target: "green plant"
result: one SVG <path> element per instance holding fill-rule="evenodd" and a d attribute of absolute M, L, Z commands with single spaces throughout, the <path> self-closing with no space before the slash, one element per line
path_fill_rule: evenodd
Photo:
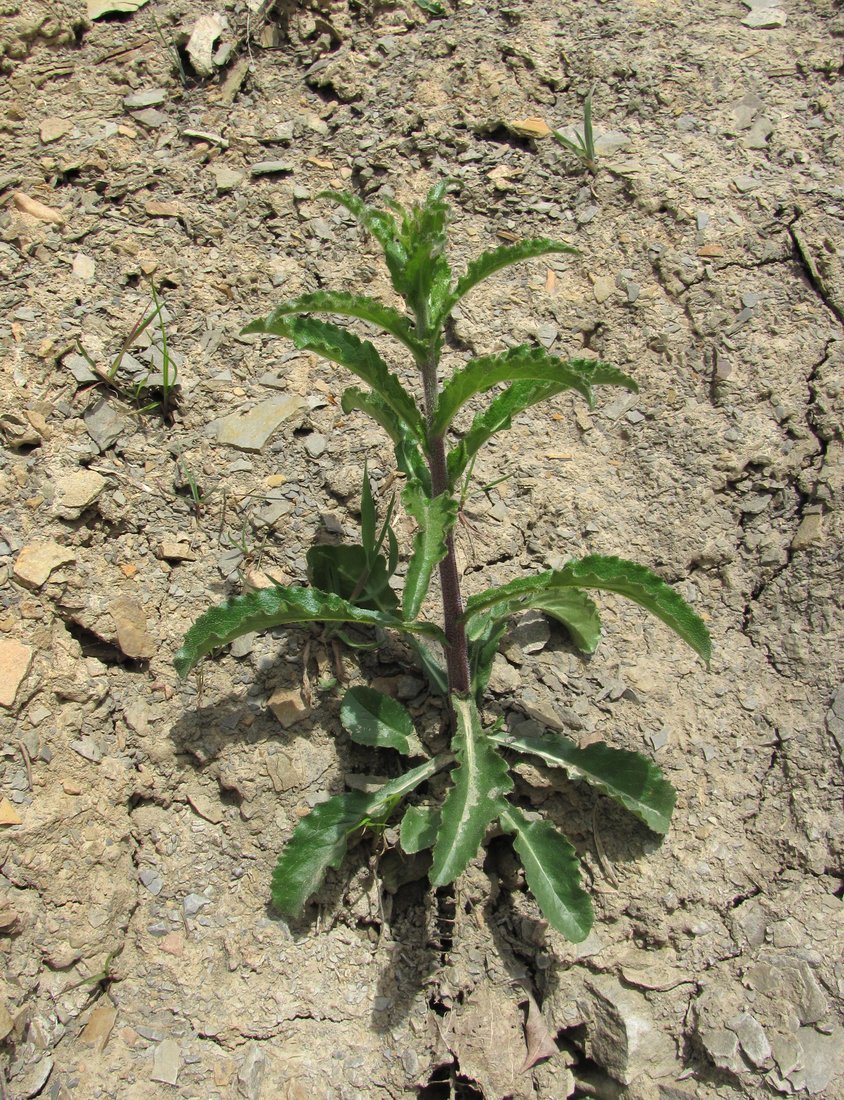
<path fill-rule="evenodd" d="M 341 704 L 341 722 L 353 741 L 424 760 L 371 794 L 349 790 L 318 805 L 296 828 L 273 873 L 272 899 L 281 912 L 299 915 L 329 869 L 342 863 L 350 837 L 375 822 L 384 823 L 404 800 L 444 768 L 452 768 L 444 798 L 410 803 L 400 822 L 400 843 L 406 854 L 432 848 L 430 879 L 435 887 L 453 882 L 474 856 L 493 822 L 512 835 L 529 885 L 548 921 L 573 941 L 583 940 L 592 924 L 591 901 L 580 884 L 579 861 L 571 844 L 549 823 L 519 808 L 507 758 L 534 757 L 598 787 L 660 834 L 668 830 L 675 795 L 657 767 L 643 756 L 598 743 L 582 748 L 554 732 L 535 739 L 513 737 L 497 726 L 485 730 L 479 710 L 494 658 L 510 618 L 527 609 L 538 609 L 565 625 L 575 645 L 588 654 L 596 650 L 602 626 L 587 589 L 604 590 L 623 595 L 655 614 L 708 662 L 711 642 L 703 622 L 675 591 L 644 567 L 615 557 L 591 555 L 553 570 L 478 592 L 463 603 L 453 537 L 459 506 L 476 453 L 493 435 L 510 427 L 513 416 L 552 396 L 572 389 L 592 404 L 595 385 L 613 385 L 636 391 L 636 382 L 613 366 L 587 359 L 563 360 L 534 345 L 522 345 L 461 364 L 441 387 L 438 374 L 448 318 L 458 302 L 482 280 L 513 263 L 552 253 L 574 253 L 572 246 L 546 239 L 531 240 L 485 252 L 455 281 L 446 257 L 446 184 L 438 184 L 420 207 L 376 210 L 350 194 L 325 193 L 357 218 L 382 247 L 393 286 L 406 305 L 405 312 L 352 293 L 320 291 L 288 301 L 243 331 L 282 337 L 347 369 L 369 388 L 349 387 L 341 397 L 344 412 L 365 411 L 381 425 L 393 442 L 397 466 L 407 481 L 401 499 L 418 526 L 400 598 L 390 585 L 399 556 L 389 517 L 378 527 L 368 477 L 364 475 L 360 545 L 314 548 L 309 559 L 310 587 L 278 587 L 242 595 L 206 612 L 188 632 L 174 662 L 182 677 L 206 654 L 245 633 L 286 624 L 323 623 L 330 629 L 356 627 L 398 631 L 414 645 L 434 689 L 447 696 L 452 722 L 451 750 L 427 759 L 405 707 L 368 687 L 351 687 Z M 409 356 L 422 392 L 421 407 L 371 343 L 330 322 L 310 316 L 316 312 L 362 319 L 395 338 Z M 463 436 L 449 444 L 456 418 L 469 401 L 503 384 L 503 389 L 477 411 Z M 439 568 L 443 626 L 421 616 L 433 573 Z M 444 666 L 432 646 L 442 645 Z"/>
<path fill-rule="evenodd" d="M 597 170 L 597 160 L 592 123 L 592 89 L 585 98 L 583 112 L 583 128 L 582 132 L 575 131 L 573 138 L 568 137 L 556 130 L 552 130 L 552 136 L 561 145 L 580 159 L 589 172 L 594 174 Z"/>

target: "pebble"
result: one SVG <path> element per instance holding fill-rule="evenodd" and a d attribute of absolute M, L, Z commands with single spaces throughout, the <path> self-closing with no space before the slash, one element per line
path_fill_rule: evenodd
<path fill-rule="evenodd" d="M 304 447 L 307 453 L 310 457 L 315 459 L 321 456 L 325 452 L 327 443 L 326 437 L 319 433 L 313 433 L 305 439 Z"/>
<path fill-rule="evenodd" d="M 269 175 L 282 174 L 291 174 L 294 170 L 293 165 L 287 161 L 281 160 L 270 160 L 258 162 L 250 166 L 250 173 L 253 178 Z"/>
<path fill-rule="evenodd" d="M 181 1053 L 179 1045 L 175 1040 L 165 1039 L 155 1048 L 151 1080 L 173 1085 L 177 1083 L 180 1065 L 180 1059 Z"/>
<path fill-rule="evenodd" d="M 65 119 L 56 117 L 50 117 L 43 119 L 40 125 L 39 132 L 42 143 L 48 144 L 59 140 L 73 129 L 73 123 Z"/>
<path fill-rule="evenodd" d="M 163 887 L 163 880 L 159 872 L 151 868 L 144 868 L 139 871 L 139 879 L 149 892 L 155 896 L 159 895 Z"/>
<path fill-rule="evenodd" d="M 56 498 L 55 511 L 58 516 L 67 519 L 76 519 L 95 502 L 106 486 L 106 479 L 94 471 L 84 470 L 59 478 L 56 483 Z"/>
<path fill-rule="evenodd" d="M 743 0 L 746 6 L 750 7 L 752 11 L 741 21 L 744 25 L 754 29 L 773 29 L 784 26 L 787 21 L 787 14 L 775 6 L 775 0 Z"/>
<path fill-rule="evenodd" d="M 13 706 L 18 689 L 28 672 L 31 664 L 33 653 L 32 647 L 21 643 L 13 639 L 0 638 L 0 705 L 8 708 Z"/>
<path fill-rule="evenodd" d="M 93 738 L 86 736 L 70 743 L 70 748 L 82 757 L 90 762 L 98 764 L 102 761 L 104 754 L 101 748 Z"/>
<path fill-rule="evenodd" d="M 165 102 L 167 98 L 167 91 L 162 88 L 153 88 L 130 94 L 124 98 L 123 104 L 126 109 L 132 111 L 159 106 Z"/>
<path fill-rule="evenodd" d="M 615 278 L 611 275 L 596 277 L 593 282 L 593 292 L 596 302 L 603 303 L 607 301 L 613 294 L 616 288 L 615 283 Z"/>
<path fill-rule="evenodd" d="M 211 903 L 211 899 L 201 894 L 191 893 L 186 896 L 183 901 L 183 907 L 186 916 L 190 917 L 194 916 L 203 908 Z"/>
<path fill-rule="evenodd" d="M 155 109 L 151 108 L 136 112 L 132 115 L 133 119 L 149 129 L 158 129 L 165 125 L 169 120 L 167 115 Z"/>
<path fill-rule="evenodd" d="M 127 427 L 127 421 L 115 404 L 107 398 L 101 398 L 86 410 L 82 417 L 88 433 L 102 453 L 112 446 Z"/>
<path fill-rule="evenodd" d="M 53 541 L 26 544 L 21 550 L 14 565 L 14 575 L 16 580 L 28 587 L 38 589 L 47 581 L 53 571 L 60 566 L 76 560 L 75 552 Z"/>
<path fill-rule="evenodd" d="M 760 1068 L 771 1059 L 771 1048 L 761 1024 L 752 1016 L 747 1013 L 742 1013 L 736 1020 L 730 1021 L 728 1025 L 737 1036 L 743 1052 L 754 1065 Z"/>
<path fill-rule="evenodd" d="M 246 177 L 242 172 L 219 165 L 212 168 L 215 181 L 215 185 L 218 192 L 223 193 L 231 191 L 239 187 Z"/>
<path fill-rule="evenodd" d="M 259 452 L 275 430 L 281 423 L 294 415 L 306 406 L 306 402 L 295 394 L 265 400 L 244 413 L 236 412 L 220 419 L 215 422 L 216 437 L 219 443 L 252 452 Z"/>
<path fill-rule="evenodd" d="M 304 701 L 300 690 L 279 688 L 268 699 L 267 705 L 283 728 L 287 729 L 308 717 L 311 711 Z"/>
<path fill-rule="evenodd" d="M 138 601 L 128 596 L 122 596 L 110 601 L 109 612 L 115 624 L 117 644 L 123 653 L 131 659 L 148 659 L 155 655 L 158 648 L 155 641 L 148 632 L 146 613 Z"/>
<path fill-rule="evenodd" d="M 165 540 L 160 543 L 156 550 L 156 557 L 162 560 L 178 562 L 187 561 L 196 561 L 196 555 L 191 549 L 189 543 L 178 541 Z"/>
<path fill-rule="evenodd" d="M 797 551 L 805 550 L 823 540 L 823 515 L 819 512 L 805 514 L 791 542 L 791 549 Z"/>
<path fill-rule="evenodd" d="M 732 181 L 737 190 L 741 193 L 747 193 L 755 189 L 758 185 L 758 181 L 750 176 L 735 176 Z"/>

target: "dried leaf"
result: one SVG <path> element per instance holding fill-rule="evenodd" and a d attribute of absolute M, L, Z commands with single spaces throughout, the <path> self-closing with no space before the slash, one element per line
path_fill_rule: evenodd
<path fill-rule="evenodd" d="M 527 1049 L 524 1061 L 520 1068 L 519 1072 L 523 1074 L 528 1072 L 539 1062 L 545 1059 L 556 1056 L 559 1052 L 557 1045 L 534 998 L 529 991 L 525 990 L 525 997 L 521 1003 L 527 1003 L 527 1018 L 525 1022 L 525 1040 Z"/>

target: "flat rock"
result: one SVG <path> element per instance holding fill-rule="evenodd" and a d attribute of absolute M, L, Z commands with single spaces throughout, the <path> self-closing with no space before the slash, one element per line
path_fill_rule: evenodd
<path fill-rule="evenodd" d="M 57 117 L 49 117 L 42 120 L 39 129 L 39 133 L 42 143 L 48 144 L 59 140 L 73 129 L 73 123 L 65 119 Z"/>
<path fill-rule="evenodd" d="M 593 294 L 597 303 L 604 303 L 614 294 L 617 289 L 615 279 L 612 275 L 598 277 L 594 280 L 593 287 Z"/>
<path fill-rule="evenodd" d="M 0 826 L 14 826 L 22 824 L 22 820 L 15 806 L 11 803 L 9 799 L 4 797 L 0 801 Z"/>
<path fill-rule="evenodd" d="M 221 165 L 217 165 L 212 167 L 216 187 L 217 191 L 222 193 L 234 190 L 244 181 L 245 177 L 244 173 Z"/>
<path fill-rule="evenodd" d="M 97 1052 L 102 1051 L 107 1043 L 117 1017 L 117 1009 L 110 1001 L 106 1000 L 96 1003 L 80 1036 L 80 1041 L 90 1046 Z"/>
<path fill-rule="evenodd" d="M 673 1044 L 668 1036 L 657 1028 L 649 1003 L 643 995 L 625 988 L 616 980 L 608 976 L 596 976 L 588 979 L 582 1005 L 578 1002 L 587 1021 L 588 1055 L 613 1078 L 623 1084 L 629 1084 L 645 1072 L 654 1077 L 663 1076 L 674 1068 L 675 1061 Z M 736 1036 L 730 1033 L 737 1047 L 738 1043 Z"/>
<path fill-rule="evenodd" d="M 186 48 L 188 56 L 193 67 L 197 74 L 203 77 L 209 77 L 214 72 L 213 54 L 214 44 L 226 28 L 227 24 L 224 18 L 216 13 L 208 15 L 202 15 L 195 23 Z"/>
<path fill-rule="evenodd" d="M 53 571 L 60 566 L 77 559 L 75 552 L 53 541 L 26 544 L 20 551 L 14 567 L 14 577 L 21 583 L 34 589 L 40 588 L 46 582 Z"/>
<path fill-rule="evenodd" d="M 96 269 L 96 265 L 93 258 L 81 252 L 75 255 L 72 264 L 72 271 L 74 276 L 84 282 L 90 282 L 94 280 Z"/>
<path fill-rule="evenodd" d="M 219 443 L 250 452 L 259 452 L 277 427 L 306 406 L 304 399 L 294 395 L 286 395 L 265 400 L 244 413 L 237 412 L 216 421 L 216 435 Z"/>
<path fill-rule="evenodd" d="M 153 656 L 157 650 L 156 642 L 148 632 L 146 613 L 139 602 L 129 596 L 122 596 L 110 602 L 109 611 L 115 624 L 117 641 L 119 647 L 126 656 L 132 659 L 147 659 Z"/>
<path fill-rule="evenodd" d="M 86 429 L 100 451 L 103 452 L 113 445 L 127 427 L 127 421 L 118 407 L 107 398 L 102 398 L 86 410 L 83 417 Z"/>
<path fill-rule="evenodd" d="M 838 1026 L 834 1026 L 830 1034 L 822 1034 L 811 1028 L 800 1028 L 798 1032 L 799 1040 L 804 1052 L 805 1076 L 806 1088 L 810 1095 L 816 1095 L 826 1090 L 833 1080 L 841 1078 L 844 1073 L 844 1030 Z M 834 1095 L 831 1091 L 827 1095 Z"/>
<path fill-rule="evenodd" d="M 196 555 L 191 549 L 187 542 L 164 540 L 159 545 L 156 550 L 156 555 L 160 560 L 181 562 L 182 561 L 196 561 Z"/>
<path fill-rule="evenodd" d="M 8 708 L 13 706 L 19 686 L 28 673 L 31 664 L 33 653 L 32 647 L 21 643 L 13 639 L 0 638 L 0 705 Z"/>
<path fill-rule="evenodd" d="M 268 707 L 282 726 L 287 729 L 308 717 L 311 711 L 304 701 L 301 692 L 297 689 L 286 689 L 282 688 L 275 691 L 268 701 Z"/>
<path fill-rule="evenodd" d="M 151 1080 L 173 1085 L 177 1083 L 180 1066 L 181 1051 L 178 1043 L 171 1039 L 164 1039 L 156 1048 L 154 1053 Z"/>
<path fill-rule="evenodd" d="M 269 160 L 256 163 L 250 166 L 250 174 L 254 177 L 277 174 L 288 174 L 293 172 L 293 167 L 291 163 L 281 160 Z"/>
<path fill-rule="evenodd" d="M 76 519 L 89 507 L 93 505 L 106 486 L 106 479 L 95 471 L 83 470 L 58 479 L 56 485 L 56 499 L 55 510 L 57 515 L 69 519 Z"/>
<path fill-rule="evenodd" d="M 139 110 L 147 108 L 159 106 L 167 101 L 167 91 L 162 88 L 153 88 L 144 90 L 127 95 L 123 101 L 124 107 L 128 110 Z"/>

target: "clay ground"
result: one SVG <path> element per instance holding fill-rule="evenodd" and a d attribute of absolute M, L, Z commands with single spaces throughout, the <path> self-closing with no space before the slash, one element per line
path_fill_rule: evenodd
<path fill-rule="evenodd" d="M 0 531 L 0 1024 L 7 1097 L 329 1099 L 423 1097 L 670 1100 L 797 1095 L 844 1098 L 844 833 L 841 810 L 844 709 L 841 608 L 844 150 L 841 3 L 636 0 L 488 3 L 446 0 L 443 19 L 415 4 L 153 1 L 90 21 L 83 2 L 0 3 L 0 329 L 2 464 Z M 635 376 L 640 396 L 605 390 L 593 412 L 567 395 L 524 415 L 482 455 L 476 485 L 508 479 L 469 498 L 459 536 L 467 592 L 590 552 L 619 553 L 653 567 L 706 617 L 715 645 L 710 669 L 637 607 L 602 598 L 605 636 L 594 658 L 580 658 L 561 630 L 533 621 L 516 627 L 496 665 L 486 714 L 647 752 L 679 790 L 673 828 L 663 842 L 595 792 L 540 769 L 523 770 L 520 789 L 567 833 L 582 856 L 597 915 L 592 935 L 575 948 L 543 923 L 503 839 L 492 839 L 450 899 L 429 890 L 424 864 L 400 859 L 393 831 L 359 842 L 301 921 L 284 921 L 268 907 L 270 872 L 296 821 L 327 794 L 396 766 L 385 754 L 353 747 L 339 725 L 332 651 L 300 631 L 247 638 L 181 685 L 171 664 L 183 632 L 211 602 L 269 580 L 301 583 L 313 539 L 355 537 L 364 460 L 383 508 L 391 493 L 391 454 L 379 429 L 337 405 L 349 377 L 284 343 L 239 336 L 242 326 L 286 297 L 327 286 L 392 297 L 376 248 L 320 190 L 345 187 L 373 201 L 417 201 L 443 177 L 454 179 L 451 264 L 458 270 L 483 249 L 526 236 L 562 237 L 582 253 L 524 264 L 488 281 L 460 307 L 446 364 L 534 338 L 559 355 L 599 356 Z M 441 714 L 400 644 L 343 653 L 350 683 L 380 678 L 434 732 Z M 595 176 L 541 130 L 579 124 L 589 89 L 601 138 Z M 179 403 L 160 407 L 164 335 Z M 152 282 L 164 320 L 130 337 L 152 304 Z M 530 1067 L 541 1041 L 560 1051 Z"/>

